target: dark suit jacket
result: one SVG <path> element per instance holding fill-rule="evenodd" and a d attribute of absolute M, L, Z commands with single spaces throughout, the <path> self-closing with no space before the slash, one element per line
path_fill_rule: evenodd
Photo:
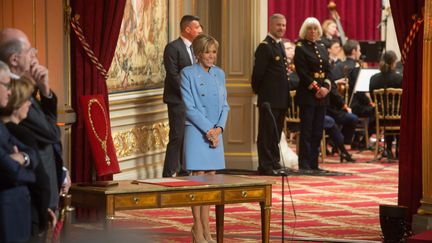
<path fill-rule="evenodd" d="M 4 125 L 0 122 L 0 242 L 20 242 L 29 239 L 31 226 L 31 217 L 30 194 L 26 184 L 35 182 L 35 176 L 33 172 L 34 166 L 38 166 L 35 152 L 21 143 L 14 137 L 12 137 Z M 19 151 L 26 152 L 30 157 L 31 165 L 27 167 L 22 166 L 10 158 L 10 154 L 13 153 L 13 146 L 17 146 Z"/>
<path fill-rule="evenodd" d="M 47 229 L 48 223 L 49 218 L 48 217 L 47 209 L 49 208 L 50 190 L 50 183 L 48 175 L 43 165 L 40 161 L 40 157 L 37 152 L 35 155 L 39 162 L 34 171 L 36 178 L 36 183 L 29 185 L 31 195 L 32 207 L 32 221 L 38 225 L 38 228 L 33 230 L 43 231 Z M 28 146 L 36 151 L 38 150 L 38 146 L 36 140 L 31 136 L 28 135 L 32 133 L 27 128 L 16 124 L 11 122 L 5 124 L 9 132 L 21 142 Z"/>
<path fill-rule="evenodd" d="M 164 54 L 164 64 L 166 72 L 166 76 L 164 86 L 163 102 L 167 103 L 182 104 L 183 102 L 181 96 L 180 85 L 181 81 L 180 72 L 184 67 L 192 65 L 190 57 L 186 48 L 187 48 L 180 36 L 179 38 L 171 42 L 165 47 Z"/>
<path fill-rule="evenodd" d="M 326 115 L 328 115 L 335 119 L 336 121 L 340 121 L 345 116 L 346 112 L 342 109 L 345 104 L 344 100 L 339 94 L 336 85 L 333 81 L 331 90 L 328 95 L 329 97 L 330 103 L 328 107 L 327 108 Z"/>
<path fill-rule="evenodd" d="M 334 81 L 341 78 L 346 77 L 348 78 L 349 86 L 349 90 L 348 94 L 350 98 L 351 96 L 360 70 L 360 66 L 357 63 L 357 61 L 349 57 L 348 56 L 346 60 L 342 62 L 338 62 L 332 70 L 331 78 Z"/>
<path fill-rule="evenodd" d="M 30 106 L 27 118 L 20 123 L 20 126 L 26 127 L 30 132 L 29 136 L 32 136 L 36 141 L 38 149 L 38 153 L 50 180 L 50 189 L 51 193 L 50 202 L 50 207 L 57 207 L 59 198 L 58 193 L 66 174 L 62 171 L 63 163 L 61 156 L 61 151 L 60 130 L 57 125 L 57 98 L 53 92 L 52 93 L 53 97 L 49 98 L 41 96 L 41 100 L 39 101 L 32 97 L 32 105 Z"/>
<path fill-rule="evenodd" d="M 287 72 L 287 61 L 285 55 L 285 53 L 281 47 L 282 43 L 277 43 L 274 39 L 268 36 L 260 43 L 255 52 L 255 60 L 252 77 L 252 89 L 258 96 L 258 104 L 260 107 L 263 102 L 270 102 L 271 108 L 282 109 L 287 109 L 289 104 L 289 84 Z"/>
<path fill-rule="evenodd" d="M 372 99 L 373 97 L 373 90 L 384 88 L 402 88 L 402 81 L 403 77 L 399 74 L 394 71 L 391 71 L 390 73 L 384 74 L 380 72 L 372 76 L 370 80 L 370 86 L 369 88 Z"/>

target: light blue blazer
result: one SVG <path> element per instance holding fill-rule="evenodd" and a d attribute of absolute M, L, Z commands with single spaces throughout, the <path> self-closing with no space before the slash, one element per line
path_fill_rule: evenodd
<path fill-rule="evenodd" d="M 222 127 L 224 130 L 229 110 L 229 106 L 227 102 L 227 94 L 225 84 L 225 75 L 222 69 L 214 66 L 207 72 L 198 64 L 194 64 L 194 65 L 184 68 L 181 73 L 182 81 L 181 86 L 182 98 L 186 108 L 186 125 L 193 125 L 195 126 L 204 133 L 216 126 Z"/>
<path fill-rule="evenodd" d="M 215 66 L 211 67 L 207 73 L 199 64 L 195 64 L 185 68 L 181 72 L 181 92 L 186 112 L 185 131 L 183 153 L 186 170 L 217 170 L 225 168 L 224 154 L 222 134 L 219 135 L 219 145 L 215 148 L 211 147 L 209 142 L 206 138 L 206 134 L 211 128 L 218 127 L 225 128 L 229 107 L 227 100 L 227 93 L 225 85 L 225 76 L 223 70 Z"/>

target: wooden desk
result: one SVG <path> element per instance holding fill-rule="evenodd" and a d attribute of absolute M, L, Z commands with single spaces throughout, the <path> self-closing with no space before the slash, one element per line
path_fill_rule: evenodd
<path fill-rule="evenodd" d="M 117 181 L 119 185 L 105 188 L 73 185 L 70 190 L 72 197 L 72 205 L 78 207 L 95 208 L 105 215 L 105 227 L 109 228 L 116 211 L 134 209 L 157 208 L 203 205 L 216 205 L 216 216 L 217 240 L 219 243 L 223 242 L 224 225 L 224 205 L 228 204 L 250 202 L 259 202 L 261 209 L 261 220 L 262 242 L 269 243 L 269 234 L 272 193 L 272 187 L 273 181 L 269 181 L 249 178 L 243 176 L 223 175 L 217 175 L 213 176 L 199 176 L 179 177 L 175 178 L 203 182 L 207 185 L 176 187 L 168 187 L 151 184 L 133 184 L 132 181 Z"/>

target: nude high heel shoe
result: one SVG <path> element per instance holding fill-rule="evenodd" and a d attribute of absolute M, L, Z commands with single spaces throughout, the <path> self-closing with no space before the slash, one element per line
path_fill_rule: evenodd
<path fill-rule="evenodd" d="M 197 240 L 198 237 L 197 237 L 193 227 L 192 226 L 191 231 L 193 237 L 193 241 L 191 242 L 196 243 L 208 243 L 208 241 L 204 239 L 205 240 Z"/>

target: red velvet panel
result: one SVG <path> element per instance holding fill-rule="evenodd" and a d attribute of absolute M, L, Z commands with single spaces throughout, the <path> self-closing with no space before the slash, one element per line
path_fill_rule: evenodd
<path fill-rule="evenodd" d="M 335 0 L 336 5 L 336 9 L 340 16 L 342 25 L 346 35 L 349 39 L 364 40 L 380 40 L 380 32 L 377 27 L 381 20 L 381 0 L 363 0 L 359 1 L 347 0 Z M 298 40 L 300 27 L 306 17 L 316 17 L 321 23 L 325 20 L 331 18 L 329 11 L 327 7 L 328 1 L 318 0 L 268 0 L 268 14 L 269 16 L 275 13 L 279 13 L 284 14 L 287 19 L 287 28 L 285 37 L 291 40 Z"/>
<path fill-rule="evenodd" d="M 71 67 L 72 89 L 72 105 L 77 115 L 77 122 L 73 125 L 72 136 L 72 180 L 75 182 L 88 182 L 92 180 L 93 166 L 93 161 L 90 149 L 89 143 L 86 137 L 82 110 L 79 105 L 79 98 L 83 95 L 93 95 L 98 94 L 103 96 L 107 108 L 108 106 L 106 79 L 99 72 L 91 62 L 85 53 L 74 33 L 71 31 Z M 80 21 L 85 37 L 103 66 L 108 70 L 110 66 L 115 50 L 120 29 L 125 4 L 125 0 L 75 0 L 71 2 L 73 14 L 80 14 Z M 113 176 L 97 177 L 98 180 L 110 180 Z"/>
<path fill-rule="evenodd" d="M 423 41 L 423 25 L 422 25 L 413 44 L 410 49 L 407 60 L 404 66 L 402 114 L 399 162 L 399 192 L 398 201 L 399 205 L 407 206 L 412 214 L 415 214 L 420 204 L 420 200 L 422 196 L 422 97 L 422 63 Z M 402 47 L 413 23 L 411 16 L 417 13 L 421 13 L 421 8 L 424 7 L 424 0 L 407 1 L 403 0 L 390 0 L 392 13 L 396 28 L 397 36 L 400 48 Z"/>
<path fill-rule="evenodd" d="M 120 172 L 119 166 L 111 134 L 110 125 L 110 120 L 108 118 L 108 111 L 104 102 L 104 99 L 102 95 L 89 95 L 85 96 L 81 96 L 80 101 L 86 128 L 86 135 L 90 142 L 91 148 L 96 170 L 98 176 L 113 174 Z"/>

